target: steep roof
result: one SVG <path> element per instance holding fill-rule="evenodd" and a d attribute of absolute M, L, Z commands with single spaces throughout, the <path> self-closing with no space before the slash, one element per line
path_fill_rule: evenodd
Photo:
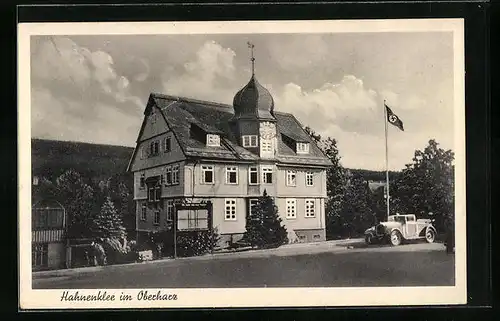
<path fill-rule="evenodd" d="M 151 97 L 156 105 L 162 112 L 168 124 L 176 136 L 186 156 L 230 160 L 254 161 L 259 159 L 259 156 L 240 146 L 231 128 L 230 122 L 234 114 L 233 107 L 230 105 L 160 94 L 152 93 Z M 297 164 L 327 166 L 331 165 L 330 161 L 321 151 L 312 140 L 295 117 L 291 114 L 278 112 L 274 112 L 277 123 L 278 146 L 276 158 L 280 162 L 288 164 Z M 221 147 L 207 147 L 204 142 L 191 135 L 191 128 L 194 124 L 208 133 L 218 133 L 221 137 Z M 300 142 L 310 142 L 310 153 L 306 155 L 297 155 L 294 149 L 286 143 L 287 136 Z"/>

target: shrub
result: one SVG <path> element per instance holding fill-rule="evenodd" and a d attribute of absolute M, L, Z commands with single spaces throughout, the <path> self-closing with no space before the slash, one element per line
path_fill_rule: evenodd
<path fill-rule="evenodd" d="M 212 231 L 207 230 L 195 231 L 184 231 L 178 232 L 177 237 L 177 255 L 183 257 L 194 256 L 198 256 L 206 254 L 211 252 L 211 251 L 216 245 L 219 239 L 217 229 L 210 230 Z"/>

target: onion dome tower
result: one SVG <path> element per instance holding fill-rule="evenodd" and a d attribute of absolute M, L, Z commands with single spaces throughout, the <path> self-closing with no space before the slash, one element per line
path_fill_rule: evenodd
<path fill-rule="evenodd" d="M 268 90 L 259 83 L 255 75 L 255 60 L 253 52 L 254 45 L 248 42 L 248 46 L 251 50 L 252 75 L 248 83 L 240 90 L 236 94 L 233 100 L 234 115 L 231 123 L 238 138 L 242 146 L 260 155 L 261 157 L 270 158 L 274 157 L 276 145 L 276 119 L 274 115 L 274 99 Z"/>

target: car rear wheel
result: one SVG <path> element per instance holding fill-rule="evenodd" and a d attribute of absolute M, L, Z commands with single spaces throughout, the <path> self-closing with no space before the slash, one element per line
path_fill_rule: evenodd
<path fill-rule="evenodd" d="M 433 243 L 435 239 L 435 233 L 432 229 L 428 229 L 426 232 L 425 237 L 427 242 L 429 243 Z"/>
<path fill-rule="evenodd" d="M 400 232 L 396 230 L 394 231 L 392 231 L 390 235 L 390 241 L 393 246 L 397 246 L 401 244 L 402 242 L 402 236 Z"/>

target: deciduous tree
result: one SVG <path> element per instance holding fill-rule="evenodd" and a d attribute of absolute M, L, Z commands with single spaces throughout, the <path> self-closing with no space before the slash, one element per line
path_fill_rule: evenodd
<path fill-rule="evenodd" d="M 444 217 L 454 215 L 454 153 L 450 150 L 443 150 L 433 138 L 423 150 L 416 150 L 413 159 L 413 163 L 407 165 L 391 189 L 392 201 L 391 205 L 396 210 L 403 213 L 413 213 L 419 216 L 427 216 L 431 211 L 436 221 L 437 228 L 442 230 L 443 226 Z"/>

